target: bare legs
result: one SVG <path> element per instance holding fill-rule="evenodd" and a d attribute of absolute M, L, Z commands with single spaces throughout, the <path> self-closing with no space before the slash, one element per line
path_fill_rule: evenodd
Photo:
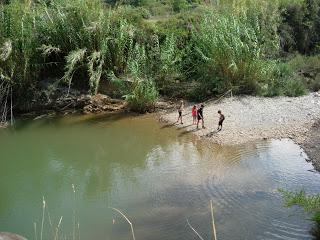
<path fill-rule="evenodd" d="M 179 111 L 179 115 L 176 123 L 178 123 L 180 119 L 180 122 L 182 124 L 183 124 L 182 119 L 182 112 Z"/>
<path fill-rule="evenodd" d="M 199 127 L 199 123 L 201 120 L 202 124 L 202 128 L 205 129 L 203 117 L 202 119 L 198 119 L 197 124 L 197 130 Z"/>
<path fill-rule="evenodd" d="M 193 125 L 197 124 L 197 117 L 195 116 L 193 116 Z"/>

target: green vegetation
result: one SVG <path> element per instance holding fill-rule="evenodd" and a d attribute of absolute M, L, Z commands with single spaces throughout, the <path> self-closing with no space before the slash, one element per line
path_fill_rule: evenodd
<path fill-rule="evenodd" d="M 295 205 L 305 208 L 303 209 L 314 216 L 313 217 L 312 220 L 316 222 L 316 226 L 313 230 L 313 234 L 318 237 L 317 240 L 320 236 L 320 194 L 314 195 L 310 195 L 306 194 L 306 192 L 302 190 L 298 192 L 292 192 L 281 190 L 280 191 L 285 199 L 285 203 L 287 207 L 291 207 Z"/>
<path fill-rule="evenodd" d="M 78 89 L 93 94 L 100 92 L 101 86 L 107 85 L 116 90 L 113 97 L 126 97 L 133 109 L 144 111 L 153 106 L 159 94 L 170 96 L 189 97 L 199 101 L 222 93 L 230 89 L 239 94 L 254 94 L 266 96 L 286 95 L 297 96 L 305 94 L 308 90 L 320 90 L 319 61 L 320 25 L 320 0 L 277 1 L 237 0 L 204 1 L 198 0 L 125 0 L 119 1 L 105 0 L 12 0 L 0 4 L 0 94 L 1 112 L 8 112 L 8 107 L 2 107 L 12 93 L 14 109 L 28 109 L 33 101 L 38 101 L 42 91 L 55 88 Z"/>

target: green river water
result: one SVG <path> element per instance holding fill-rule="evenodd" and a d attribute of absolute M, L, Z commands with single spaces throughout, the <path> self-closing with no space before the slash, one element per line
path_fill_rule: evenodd
<path fill-rule="evenodd" d="M 186 218 L 205 239 L 211 239 L 211 227 L 209 201 L 213 200 L 216 224 L 219 240 L 258 239 L 312 239 L 310 232 L 312 223 L 300 208 L 285 208 L 277 189 L 298 190 L 303 188 L 310 193 L 318 193 L 320 189 L 320 174 L 310 171 L 313 166 L 305 161 L 306 156 L 299 146 L 288 140 L 264 141 L 237 147 L 224 147 L 210 144 L 205 141 L 198 140 L 179 129 L 159 124 L 153 116 L 69 116 L 53 119 L 18 122 L 14 128 L 0 130 L 0 231 L 15 232 L 35 240 L 34 225 L 36 221 L 39 240 L 42 214 L 42 199 L 44 195 L 47 206 L 44 225 L 44 239 L 53 239 L 52 234 L 61 216 L 63 216 L 59 231 L 61 238 L 73 239 L 73 228 L 74 216 L 76 220 L 75 239 L 87 240 L 92 239 L 112 239 L 117 240 L 132 239 L 129 226 L 121 216 L 108 207 L 116 207 L 123 211 L 133 223 L 137 240 L 153 240 L 198 239 L 187 225 Z M 76 188 L 73 194 L 72 183 Z"/>

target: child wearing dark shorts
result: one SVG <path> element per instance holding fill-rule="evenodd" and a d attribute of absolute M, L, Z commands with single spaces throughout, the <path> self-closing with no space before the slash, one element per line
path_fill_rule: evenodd
<path fill-rule="evenodd" d="M 197 113 L 197 120 L 198 118 L 197 125 L 197 129 L 200 127 L 198 127 L 200 120 L 202 123 L 202 128 L 205 128 L 204 125 L 203 111 L 204 105 L 202 104 L 198 110 Z"/>
<path fill-rule="evenodd" d="M 222 130 L 222 126 L 225 119 L 225 117 L 222 113 L 220 109 L 218 112 L 219 116 L 220 115 L 219 119 L 218 126 L 217 130 L 220 131 Z"/>
<path fill-rule="evenodd" d="M 182 125 L 183 123 L 182 119 L 182 115 L 184 108 L 184 103 L 182 99 L 180 102 L 180 104 L 178 108 L 178 118 L 176 123 L 178 123 L 180 119 L 180 122 Z"/>

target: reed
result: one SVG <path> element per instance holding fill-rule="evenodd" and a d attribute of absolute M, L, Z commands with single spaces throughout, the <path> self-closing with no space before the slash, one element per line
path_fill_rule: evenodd
<path fill-rule="evenodd" d="M 35 221 L 34 223 L 34 239 L 37 240 L 38 238 L 38 237 L 37 234 L 38 236 L 37 231 L 37 225 Z"/>
<path fill-rule="evenodd" d="M 246 9 L 236 14 L 232 12 L 231 13 L 211 12 L 207 13 L 201 21 L 199 25 L 193 31 L 193 40 L 196 46 L 195 57 L 199 62 L 195 68 L 195 74 L 204 87 L 209 88 L 210 92 L 221 93 L 233 88 L 235 93 L 245 93 L 250 94 L 258 92 L 259 88 L 259 84 L 273 78 L 271 66 L 274 67 L 265 58 L 266 50 L 264 44 L 265 39 L 261 39 L 261 29 L 266 23 L 257 14 L 255 15 L 251 9 Z M 268 43 L 272 42 L 276 46 L 276 36 L 273 40 L 267 40 Z"/>
<path fill-rule="evenodd" d="M 133 240 L 135 240 L 134 230 L 132 222 L 131 222 L 125 214 L 118 209 L 117 208 L 109 207 L 111 209 L 117 212 L 127 221 L 130 226 L 131 231 Z"/>
<path fill-rule="evenodd" d="M 306 39 L 310 40 L 306 46 L 298 39 L 303 49 L 316 48 L 319 37 L 316 30 L 317 16 L 311 9 L 317 9 L 318 4 L 303 0 L 296 0 L 290 4 L 287 0 L 268 1 L 246 0 L 222 0 L 211 6 L 188 1 L 187 7 L 174 7 L 181 10 L 176 12 L 172 10 L 176 2 L 166 1 L 165 8 L 171 9 L 169 16 L 158 21 L 150 21 L 149 16 L 153 8 L 163 6 L 156 2 L 132 4 L 138 8 L 121 4 L 111 7 L 100 0 L 50 0 L 25 1 L 13 0 L 6 4 L 0 3 L 0 80 L 3 84 L 0 90 L 1 111 L 2 115 L 13 117 L 15 106 L 25 105 L 39 95 L 42 80 L 49 78 L 54 80 L 60 86 L 70 88 L 79 88 L 91 94 L 98 93 L 101 85 L 107 82 L 113 84 L 111 75 L 125 83 L 132 81 L 134 85 L 122 84 L 113 86 L 122 93 L 116 96 L 128 95 L 135 96 L 138 88 L 142 88 L 138 83 L 144 81 L 150 90 L 165 93 L 178 82 L 195 82 L 196 90 L 201 89 L 195 94 L 200 98 L 206 98 L 200 94 L 213 96 L 218 95 L 231 88 L 237 93 L 272 95 L 280 94 L 295 95 L 304 93 L 298 78 L 293 81 L 285 81 L 277 74 L 283 38 L 289 40 L 297 35 L 291 36 L 285 29 L 290 28 L 299 31 L 288 19 L 283 19 L 284 11 L 292 4 L 306 16 L 312 17 L 312 26 L 306 32 Z M 130 103 L 134 105 L 146 101 L 145 107 L 152 105 L 148 103 L 150 91 L 145 91 L 146 97 Z M 151 100 L 157 95 L 152 93 Z"/>
<path fill-rule="evenodd" d="M 63 216 L 61 216 L 58 223 L 56 228 L 55 231 L 54 240 L 58 240 L 59 238 L 59 230 L 62 222 Z"/>
<path fill-rule="evenodd" d="M 40 236 L 40 240 L 44 239 L 43 238 L 44 221 L 45 212 L 46 208 L 46 203 L 44 198 L 43 196 L 43 200 L 42 203 L 43 201 L 42 214 L 41 227 Z"/>
<path fill-rule="evenodd" d="M 197 236 L 200 240 L 204 240 L 204 239 L 194 228 L 189 222 L 188 218 L 187 220 L 187 223 L 190 228 Z"/>
<path fill-rule="evenodd" d="M 213 240 L 217 240 L 217 236 L 216 227 L 214 219 L 213 201 L 211 199 L 210 201 L 210 210 L 211 216 L 212 232 L 212 238 Z M 188 219 L 187 218 L 187 223 L 190 228 L 197 236 L 200 240 L 204 240 L 204 239 L 196 230 L 190 223 Z"/>
<path fill-rule="evenodd" d="M 76 236 L 76 192 L 74 184 L 72 184 L 73 196 L 74 205 L 73 208 L 73 236 L 72 234 L 73 240 L 75 240 Z"/>
<path fill-rule="evenodd" d="M 212 224 L 213 236 L 213 240 L 217 240 L 217 236 L 215 222 L 214 217 L 213 202 L 214 201 L 210 200 L 210 204 L 211 216 Z"/>

